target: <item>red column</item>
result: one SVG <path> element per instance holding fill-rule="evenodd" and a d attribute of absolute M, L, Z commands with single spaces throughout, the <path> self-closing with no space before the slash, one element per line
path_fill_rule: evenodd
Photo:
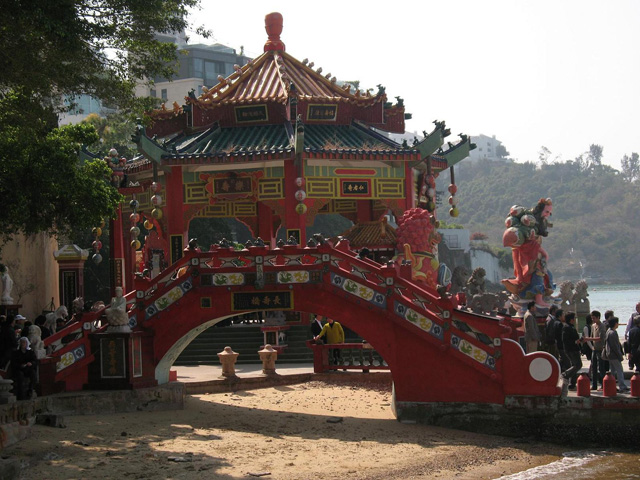
<path fill-rule="evenodd" d="M 168 263 L 170 264 L 182 257 L 182 251 L 188 241 L 187 236 L 188 232 L 184 218 L 184 203 L 183 184 L 182 167 L 178 166 L 173 166 L 170 173 L 165 173 L 165 181 L 166 195 L 165 206 L 161 207 L 166 218 L 167 234 L 169 245 L 169 254 Z"/>
<path fill-rule="evenodd" d="M 301 215 L 296 212 L 296 207 L 299 202 L 295 198 L 295 192 L 299 189 L 295 184 L 295 180 L 299 175 L 295 161 L 293 159 L 284 161 L 284 169 L 285 175 L 284 182 L 285 204 L 285 212 L 284 225 L 286 231 L 293 230 L 299 231 L 300 235 L 300 246 L 306 246 L 306 233 L 305 229 L 306 215 Z"/>
<path fill-rule="evenodd" d="M 373 215 L 373 201 L 369 200 L 356 200 L 357 218 L 358 223 L 362 222 L 366 222 L 374 220 Z"/>
<path fill-rule="evenodd" d="M 260 202 L 257 203 L 258 223 L 258 230 L 256 234 L 258 236 L 271 248 L 275 248 L 275 239 L 273 225 L 273 212 L 270 207 Z"/>
<path fill-rule="evenodd" d="M 122 205 L 119 205 L 116 212 L 116 219 L 110 220 L 110 267 L 111 271 L 110 279 L 111 295 L 115 297 L 115 287 L 121 286 L 125 295 L 127 292 L 125 265 L 125 257 L 126 255 L 124 243 L 124 233 L 122 213 Z"/>
<path fill-rule="evenodd" d="M 416 202 L 415 198 L 416 196 L 415 188 L 414 175 L 413 170 L 409 163 L 405 163 L 405 211 L 416 207 Z"/>

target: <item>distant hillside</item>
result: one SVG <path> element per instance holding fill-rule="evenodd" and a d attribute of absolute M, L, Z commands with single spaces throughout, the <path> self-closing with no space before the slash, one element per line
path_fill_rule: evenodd
<path fill-rule="evenodd" d="M 456 220 L 449 216 L 447 187 L 450 181 L 448 172 L 443 172 L 438 180 L 437 190 L 444 190 L 443 204 L 438 211 L 440 220 L 462 224 L 472 232 L 486 233 L 490 245 L 501 246 L 504 221 L 513 204 L 531 207 L 542 197 L 551 197 L 553 201 L 552 229 L 542 245 L 550 255 L 549 267 L 555 280 L 587 278 L 593 283 L 607 283 L 640 282 L 640 183 L 626 181 L 618 171 L 606 166 L 597 165 L 589 167 L 573 161 L 539 166 L 531 163 L 496 162 L 482 160 L 474 162 L 464 161 L 455 167 L 459 213 Z"/>

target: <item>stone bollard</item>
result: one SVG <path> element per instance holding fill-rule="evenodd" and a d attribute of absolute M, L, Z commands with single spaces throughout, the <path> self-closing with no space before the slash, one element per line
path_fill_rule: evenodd
<path fill-rule="evenodd" d="M 13 385 L 13 380 L 9 379 L 0 379 L 0 404 L 16 403 L 16 398 L 11 392 Z"/>
<path fill-rule="evenodd" d="M 219 358 L 222 365 L 222 371 L 221 378 L 236 378 L 235 368 L 235 364 L 239 355 L 239 354 L 235 352 L 228 346 L 226 346 L 223 351 L 217 354 Z"/>
<path fill-rule="evenodd" d="M 258 352 L 261 360 L 263 364 L 263 374 L 268 375 L 272 375 L 276 374 L 275 367 L 275 362 L 277 358 L 278 353 L 270 344 L 266 344 L 263 349 Z"/>

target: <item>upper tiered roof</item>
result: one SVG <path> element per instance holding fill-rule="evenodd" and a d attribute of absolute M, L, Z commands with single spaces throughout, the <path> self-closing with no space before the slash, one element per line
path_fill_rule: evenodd
<path fill-rule="evenodd" d="M 174 104 L 169 109 L 165 106 L 151 114 L 155 124 L 137 136 L 140 149 L 149 160 L 171 164 L 230 163 L 285 159 L 304 152 L 308 158 L 332 159 L 402 161 L 416 163 L 429 157 L 437 171 L 446 168 L 466 157 L 472 145 L 466 136 L 446 151 L 441 148 L 450 132 L 443 122 L 437 122 L 434 130 L 412 145 L 397 143 L 379 131 L 405 133 L 405 110 L 401 98 L 395 106 L 388 102 L 384 87 L 379 86 L 376 94 L 355 89 L 350 84 L 340 85 L 331 73 L 324 73 L 307 60 L 299 61 L 286 53 L 280 34 L 282 30 L 282 16 L 277 12 L 266 16 L 266 29 L 269 36 L 262 55 L 242 67 L 236 65 L 235 72 L 226 78 L 218 77 L 219 83 L 198 96 L 191 92 L 184 107 Z M 131 172 L 149 168 L 147 161 L 138 161 L 126 168 Z M 154 141 L 151 136 L 165 138 L 164 142 Z"/>

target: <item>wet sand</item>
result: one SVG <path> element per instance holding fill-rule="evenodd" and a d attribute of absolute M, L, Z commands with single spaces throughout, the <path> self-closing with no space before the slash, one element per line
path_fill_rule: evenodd
<path fill-rule="evenodd" d="M 227 479 L 250 478 L 283 479 L 405 479 L 422 478 L 491 479 L 556 460 L 564 450 L 559 446 L 519 439 L 513 439 L 463 432 L 430 426 L 402 424 L 396 421 L 391 410 L 391 393 L 388 387 L 359 384 L 342 384 L 315 381 L 304 384 L 246 391 L 188 396 L 185 409 L 180 411 L 127 413 L 101 416 L 65 416 L 66 429 L 35 425 L 31 437 L 2 451 L 2 457 L 18 458 L 22 464 L 21 478 L 64 479 L 153 479 L 204 478 Z"/>

